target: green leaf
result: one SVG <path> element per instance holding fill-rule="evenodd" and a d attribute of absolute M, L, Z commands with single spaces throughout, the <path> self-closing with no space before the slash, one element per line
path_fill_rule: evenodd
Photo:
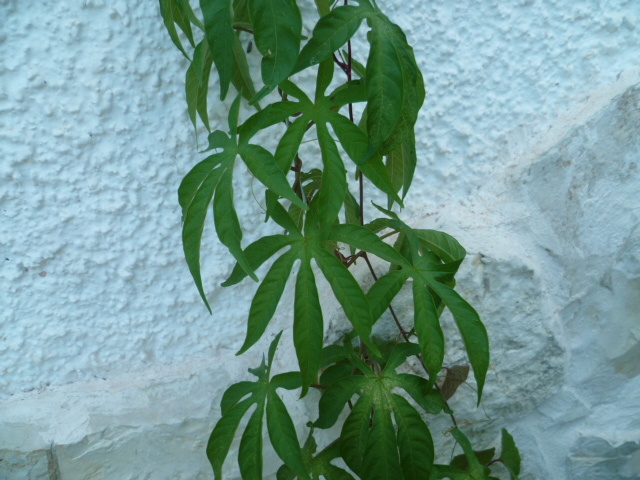
<path fill-rule="evenodd" d="M 334 73 L 334 63 L 333 59 L 327 59 L 320 64 L 318 71 L 316 84 L 315 97 L 315 101 L 316 103 L 320 102 L 323 97 L 326 90 L 333 79 Z"/>
<path fill-rule="evenodd" d="M 197 127 L 196 120 L 198 114 L 208 131 L 210 129 L 207 105 L 208 82 L 212 63 L 212 59 L 206 42 L 202 42 L 195 47 L 192 63 L 186 72 L 185 87 L 186 97 L 189 116 L 195 128 Z"/>
<path fill-rule="evenodd" d="M 301 388 L 301 383 L 300 372 L 287 372 L 278 374 L 273 376 L 270 382 L 270 384 L 277 388 L 283 388 L 289 390 L 293 390 Z"/>
<path fill-rule="evenodd" d="M 431 476 L 429 480 L 438 480 L 442 479 L 459 480 L 476 480 L 469 473 L 447 465 L 434 465 L 433 467 Z"/>
<path fill-rule="evenodd" d="M 220 99 L 223 100 L 226 96 L 232 76 L 232 71 L 235 60 L 232 46 L 236 39 L 232 26 L 232 15 L 231 2 L 228 0 L 200 0 L 200 6 L 203 14 L 206 36 L 220 80 Z"/>
<path fill-rule="evenodd" d="M 328 14 L 320 18 L 313 31 L 312 37 L 304 47 L 301 52 L 293 73 L 296 73 L 313 65 L 318 64 L 332 56 L 332 54 L 349 41 L 358 29 L 365 15 L 365 11 L 362 7 L 350 6 L 340 6 L 335 8 Z"/>
<path fill-rule="evenodd" d="M 201 30 L 204 30 L 204 26 L 201 21 L 197 18 L 190 5 L 189 0 L 177 0 L 177 4 L 179 8 L 183 13 L 184 17 L 198 28 Z"/>
<path fill-rule="evenodd" d="M 237 354 L 238 355 L 242 354 L 257 342 L 262 336 L 275 312 L 282 295 L 294 263 L 297 257 L 295 251 L 289 251 L 277 259 L 273 264 L 258 288 L 253 298 L 250 309 L 247 330 L 247 334 L 243 345 Z"/>
<path fill-rule="evenodd" d="M 266 407 L 268 434 L 275 451 L 282 460 L 303 479 L 310 479 L 303 461 L 300 447 L 293 422 L 284 404 L 274 389 L 270 389 L 267 394 L 267 405 Z"/>
<path fill-rule="evenodd" d="M 300 38 L 302 30 L 302 21 L 299 9 L 294 0 L 249 0 L 251 18 L 254 29 L 254 37 L 257 48 L 263 56 L 261 68 L 263 82 L 266 86 L 257 95 L 252 102 L 258 101 L 273 89 L 290 75 L 296 64 L 300 47 Z"/>
<path fill-rule="evenodd" d="M 366 68 L 367 81 L 368 109 L 368 116 L 367 131 L 373 148 L 372 155 L 388 139 L 398 125 L 404 100 L 404 86 L 403 71 L 400 56 L 392 39 L 390 29 L 386 23 L 376 18 L 369 36 L 371 46 Z"/>
<path fill-rule="evenodd" d="M 411 133 L 405 141 L 387 155 L 385 164 L 387 168 L 394 190 L 397 194 L 402 189 L 403 193 L 401 198 L 405 197 L 413 178 L 417 160 L 414 135 Z M 394 201 L 391 197 L 388 200 L 388 208 L 391 208 Z"/>
<path fill-rule="evenodd" d="M 373 423 L 367 442 L 362 468 L 362 473 L 361 477 L 371 480 L 391 480 L 403 478 L 398 455 L 398 451 L 395 428 L 393 426 L 388 406 L 378 404 L 374 414 Z"/>
<path fill-rule="evenodd" d="M 254 401 L 250 398 L 237 404 L 226 412 L 216 425 L 210 436 L 207 447 L 207 456 L 212 466 L 216 480 L 222 479 L 222 466 L 227 455 L 240 421 Z"/>
<path fill-rule="evenodd" d="M 353 225 L 360 225 L 361 222 L 360 217 L 360 207 L 358 202 L 348 189 L 345 198 L 344 203 L 345 223 Z M 355 254 L 355 249 L 352 245 L 350 248 L 351 254 Z"/>
<path fill-rule="evenodd" d="M 290 245 L 293 239 L 289 236 L 281 235 L 272 235 L 263 237 L 249 245 L 245 250 L 245 257 L 252 271 L 254 271 L 262 265 L 266 261 L 287 245 Z M 226 287 L 237 284 L 247 276 L 247 272 L 237 263 L 230 276 L 222 285 Z"/>
<path fill-rule="evenodd" d="M 470 362 L 473 369 L 478 389 L 478 405 L 480 401 L 487 371 L 489 366 L 489 344 L 487 332 L 477 313 L 457 292 L 443 284 L 438 282 L 433 279 L 429 279 L 428 284 L 443 301 L 452 313 L 457 326 L 461 334 L 467 353 Z"/>
<path fill-rule="evenodd" d="M 319 417 L 313 425 L 324 429 L 329 428 L 335 424 L 347 403 L 361 388 L 365 386 L 367 379 L 362 376 L 350 376 L 337 382 L 328 389 L 324 391 L 319 403 Z"/>
<path fill-rule="evenodd" d="M 392 247 L 384 242 L 376 235 L 368 229 L 359 225 L 345 224 L 334 225 L 330 233 L 329 239 L 333 241 L 341 242 L 375 255 L 386 261 L 400 265 L 409 266 L 408 262 Z"/>
<path fill-rule="evenodd" d="M 422 77 L 416 63 L 411 47 L 407 44 L 405 35 L 399 27 L 391 22 L 382 13 L 378 13 L 371 19 L 372 27 L 369 36 L 371 49 L 366 69 L 368 104 L 367 129 L 371 144 L 365 156 L 366 159 L 377 151 L 388 153 L 396 148 L 411 132 L 416 121 L 418 112 L 424 100 L 424 87 Z"/>
<path fill-rule="evenodd" d="M 350 469 L 357 473 L 362 472 L 362 463 L 365 455 L 370 428 L 370 422 L 372 413 L 373 401 L 371 396 L 360 397 L 344 422 L 340 436 L 340 451 L 344 461 Z"/>
<path fill-rule="evenodd" d="M 188 60 L 190 59 L 181 42 L 176 27 L 175 23 L 181 19 L 175 17 L 176 13 L 180 16 L 180 12 L 175 10 L 173 0 L 160 0 L 160 11 L 166 28 L 174 45 L 179 49 Z"/>
<path fill-rule="evenodd" d="M 370 340 L 371 330 L 373 324 L 368 301 L 366 296 L 358 283 L 346 267 L 333 255 L 324 250 L 317 249 L 314 253 L 314 257 L 323 274 L 329 283 L 336 298 L 344 309 L 345 314 L 353 326 L 363 342 L 367 345 L 373 354 L 379 355 L 379 351 L 373 342 Z"/>
<path fill-rule="evenodd" d="M 231 105 L 228 116 L 228 120 L 229 132 L 233 140 L 234 144 L 237 144 L 237 130 L 241 101 L 241 95 L 239 92 Z"/>
<path fill-rule="evenodd" d="M 436 390 L 430 387 L 426 379 L 422 377 L 410 374 L 398 374 L 393 377 L 393 381 L 397 382 L 397 386 L 404 389 L 425 412 L 436 414 L 442 411 L 450 412 L 447 407 L 440 393 Z"/>
<path fill-rule="evenodd" d="M 289 126 L 279 142 L 274 155 L 276 163 L 285 175 L 289 170 L 299 150 L 303 138 L 306 131 L 307 123 L 304 118 L 299 118 L 289 125 Z"/>
<path fill-rule="evenodd" d="M 225 170 L 221 165 L 228 157 L 224 154 L 214 154 L 198 164 L 184 177 L 179 189 L 179 200 L 183 213 L 183 224 L 182 237 L 185 256 L 188 266 L 198 290 L 210 313 L 211 309 L 206 298 L 202 282 L 200 266 L 200 247 L 207 211 L 217 185 Z"/>
<path fill-rule="evenodd" d="M 253 175 L 262 183 L 273 192 L 297 205 L 301 208 L 306 210 L 308 207 L 295 193 L 288 183 L 284 174 L 276 163 L 274 158 L 269 151 L 262 147 L 257 145 L 246 145 L 244 144 L 239 147 L 239 152 L 242 158 Z"/>
<path fill-rule="evenodd" d="M 444 335 L 440 325 L 438 312 L 433 298 L 424 285 L 419 282 L 414 282 L 413 287 L 414 309 L 414 324 L 419 343 L 421 348 L 423 359 L 429 373 L 429 387 L 433 386 L 442 367 L 445 351 L 445 344 Z"/>
<path fill-rule="evenodd" d="M 248 395 L 253 393 L 256 389 L 256 385 L 255 382 L 247 381 L 242 381 L 230 386 L 224 393 L 220 404 L 221 414 L 223 417 L 242 400 Z"/>
<path fill-rule="evenodd" d="M 302 379 L 302 391 L 301 396 L 305 396 L 310 385 L 315 382 L 320 364 L 324 332 L 323 325 L 323 318 L 314 276 L 310 263 L 310 259 L 305 256 L 301 262 L 296 281 L 294 305 L 294 324 L 293 328 L 294 342 Z"/>
<path fill-rule="evenodd" d="M 393 270 L 378 279 L 371 287 L 367 293 L 367 297 L 371 307 L 372 317 L 376 322 L 387 309 L 395 297 L 399 292 L 405 283 L 409 275 L 405 270 Z"/>
<path fill-rule="evenodd" d="M 258 280 L 255 274 L 251 269 L 245 257 L 241 246 L 242 232 L 236 212 L 234 207 L 233 198 L 232 173 L 231 169 L 227 169 L 221 176 L 216 189 L 213 203 L 214 219 L 217 234 L 221 242 L 227 247 L 238 263 L 254 280 Z"/>
<path fill-rule="evenodd" d="M 379 189 L 391 197 L 402 206 L 402 201 L 394 190 L 387 170 L 379 156 L 374 156 L 363 162 L 369 143 L 367 136 L 361 129 L 347 118 L 342 115 L 332 112 L 328 118 L 331 125 L 342 146 L 352 160 L 369 180 Z"/>
<path fill-rule="evenodd" d="M 521 462 L 520 452 L 516 446 L 513 438 L 506 429 L 502 429 L 501 450 L 501 454 L 500 458 L 509 471 L 511 480 L 517 480 L 517 476 L 520 474 Z"/>
<path fill-rule="evenodd" d="M 469 472 L 472 478 L 484 479 L 484 466 L 479 461 L 468 439 L 458 428 L 454 428 L 451 432 L 456 441 L 459 443 L 462 448 L 464 453 L 467 458 L 469 466 Z"/>
<path fill-rule="evenodd" d="M 253 80 L 251 76 L 247 59 L 246 53 L 239 39 L 238 34 L 234 34 L 233 47 L 232 46 L 234 61 L 232 68 L 231 82 L 238 91 L 242 93 L 243 97 L 248 100 L 254 97 L 256 92 Z"/>
<path fill-rule="evenodd" d="M 414 229 L 415 233 L 419 238 L 422 245 L 440 257 L 444 262 L 449 263 L 460 262 L 466 257 L 466 251 L 455 238 L 450 235 L 440 231 L 423 229 Z"/>
<path fill-rule="evenodd" d="M 256 405 L 258 406 L 251 416 L 244 432 L 242 436 L 239 448 L 238 460 L 241 473 L 243 480 L 263 480 L 263 459 L 262 455 L 263 437 L 262 430 L 263 426 L 264 406 L 264 399 Z"/>
<path fill-rule="evenodd" d="M 322 178 L 322 184 L 318 196 L 321 235 L 326 236 L 338 216 L 343 204 L 347 189 L 346 172 L 341 158 L 336 145 L 325 124 L 317 124 L 316 127 L 321 154 L 324 167 Z"/>
<path fill-rule="evenodd" d="M 271 104 L 248 118 L 239 129 L 240 139 L 240 144 L 248 143 L 251 138 L 261 130 L 284 121 L 293 115 L 300 112 L 301 106 L 298 102 L 283 101 Z"/>
<path fill-rule="evenodd" d="M 486 465 L 492 461 L 495 453 L 495 448 L 491 448 L 485 450 L 473 452 L 476 457 L 481 465 Z M 451 466 L 461 470 L 468 471 L 470 470 L 469 460 L 465 454 L 461 454 L 454 457 L 450 464 Z M 484 475 L 482 478 L 486 478 Z"/>
<path fill-rule="evenodd" d="M 396 394 L 391 394 L 394 416 L 398 429 L 397 437 L 401 466 L 405 480 L 422 480 L 429 477 L 434 460 L 434 446 L 430 431 L 420 415 L 409 403 L 406 399 Z"/>
<path fill-rule="evenodd" d="M 366 85 L 360 80 L 352 80 L 335 89 L 329 96 L 330 101 L 335 105 L 343 106 L 352 103 L 366 102 L 367 98 L 366 93 Z"/>
<path fill-rule="evenodd" d="M 419 346 L 413 343 L 406 342 L 395 345 L 391 351 L 382 372 L 383 375 L 392 372 L 406 361 L 409 356 L 415 356 L 419 354 L 420 350 Z"/>

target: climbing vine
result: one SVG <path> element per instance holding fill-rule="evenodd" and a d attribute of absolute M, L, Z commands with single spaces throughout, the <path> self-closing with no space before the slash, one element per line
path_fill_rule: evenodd
<path fill-rule="evenodd" d="M 440 318 L 445 309 L 450 310 L 461 335 L 475 380 L 479 405 L 489 364 L 489 340 L 477 312 L 455 291 L 455 275 L 467 252 L 454 238 L 444 232 L 408 226 L 394 210 L 403 207 L 417 164 L 414 128 L 425 94 L 422 75 L 403 31 L 372 0 L 316 1 L 317 21 L 309 37 L 303 36 L 303 19 L 296 0 L 201 0 L 196 14 L 187 0 L 160 0 L 161 13 L 171 39 L 190 63 L 186 73 L 187 112 L 195 128 L 201 122 L 209 132 L 207 154 L 183 179 L 178 191 L 183 217 L 182 236 L 185 258 L 197 288 L 207 308 L 211 311 L 201 276 L 201 239 L 211 206 L 216 235 L 237 262 L 224 288 L 249 279 L 260 283 L 249 307 L 246 338 L 238 354 L 247 351 L 264 335 L 291 276 L 295 275 L 292 327 L 298 365 L 296 371 L 274 374 L 271 370 L 282 332 L 276 336 L 260 366 L 249 370 L 255 379 L 232 384 L 222 396 L 220 416 L 209 439 L 207 453 L 216 479 L 222 478 L 222 468 L 235 437 L 240 436 L 238 463 L 242 479 L 263 479 L 263 440 L 267 436 L 283 464 L 277 472 L 278 480 L 309 479 L 417 480 L 518 478 L 521 458 L 510 434 L 503 429 L 501 450 L 474 451 L 447 402 L 467 375 L 469 367 L 452 367 L 440 382 L 446 346 Z M 266 219 L 280 230 L 244 246 L 241 221 L 234 207 L 234 164 L 240 159 L 265 190 Z M 325 278 L 354 330 L 340 344 L 326 345 L 323 314 L 316 284 L 318 274 Z M 278 389 L 298 390 L 302 398 L 313 388 L 321 391 L 317 417 L 307 424 L 306 438 L 302 444 Z M 437 463 L 429 418 L 443 413 L 451 418 L 450 433 L 464 451 L 447 465 Z M 221 100 L 235 96 L 230 105 L 227 128 L 211 130 L 207 101 L 211 70 L 217 73 Z M 383 342 L 371 336 L 373 327 L 388 309 L 397 326 L 399 342 Z M 414 318 L 399 321 L 391 302 L 404 286 L 413 292 Z M 365 262 L 374 281 L 366 293 L 349 268 L 357 262 Z M 256 90 L 246 52 L 254 46 L 261 57 L 261 88 Z M 309 69 L 314 73 L 315 90 L 309 93 L 294 81 L 295 74 Z M 366 201 L 365 181 L 387 197 L 386 207 Z M 352 51 L 351 37 L 364 28 L 369 46 L 357 54 Z M 318 445 L 315 432 L 340 424 L 338 437 Z M 272 152 L 261 145 L 255 136 L 263 131 L 280 138 Z M 317 158 L 304 158 L 299 149 L 305 139 L 317 142 Z M 422 374 L 407 373 L 406 362 L 418 362 Z M 266 262 L 271 265 L 261 280 L 254 272 Z M 387 264 L 384 272 L 375 270 L 371 258 Z M 240 33 L 251 39 L 242 43 Z"/>

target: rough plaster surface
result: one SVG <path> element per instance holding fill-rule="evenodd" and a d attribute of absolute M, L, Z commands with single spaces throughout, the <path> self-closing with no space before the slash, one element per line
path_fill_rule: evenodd
<path fill-rule="evenodd" d="M 186 115 L 183 90 L 185 64 L 164 31 L 155 2 L 83 0 L 42 4 L 27 0 L 0 0 L 0 303 L 0 478 L 116 479 L 211 478 L 203 448 L 216 415 L 221 392 L 233 380 L 244 377 L 274 333 L 288 324 L 290 294 L 266 340 L 241 359 L 233 356 L 244 338 L 244 320 L 254 286 L 248 282 L 229 291 L 218 287 L 233 263 L 210 233 L 205 240 L 207 284 L 215 314 L 207 316 L 182 260 L 176 187 L 195 160 L 196 141 Z M 640 125 L 637 61 L 640 6 L 636 1 L 563 1 L 403 2 L 386 2 L 387 13 L 405 29 L 424 73 L 428 96 L 417 127 L 420 165 L 405 216 L 417 225 L 443 229 L 457 236 L 469 251 L 459 289 L 483 315 L 493 343 L 493 356 L 483 411 L 461 397 L 453 404 L 479 443 L 493 443 L 500 426 L 509 426 L 523 453 L 526 479 L 640 479 L 640 260 L 638 160 Z M 239 214 L 249 219 L 261 212 L 246 180 L 236 191 Z M 321 293 L 333 336 L 343 329 L 340 312 L 325 287 Z M 465 361 L 453 330 L 447 360 L 451 366 Z M 245 234 L 248 241 L 271 228 L 250 220 Z M 226 108 L 211 98 L 212 123 L 226 118 Z M 302 428 L 306 420 L 304 404 L 293 407 Z M 410 316 L 412 307 L 400 297 L 396 307 Z M 293 354 L 289 347 L 279 360 L 284 369 Z M 266 471 L 274 471 L 278 464 L 270 457 Z M 227 462 L 233 478 L 235 461 Z"/>

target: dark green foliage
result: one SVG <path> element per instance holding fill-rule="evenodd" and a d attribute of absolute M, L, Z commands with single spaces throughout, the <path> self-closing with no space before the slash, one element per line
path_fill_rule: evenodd
<path fill-rule="evenodd" d="M 444 364 L 447 345 L 440 320 L 446 308 L 452 315 L 464 343 L 480 401 L 489 364 L 489 344 L 486 330 L 476 311 L 455 290 L 455 275 L 467 252 L 454 238 L 442 231 L 409 227 L 391 208 L 404 206 L 417 164 L 414 125 L 425 96 L 423 80 L 412 49 L 401 29 L 370 0 L 334 3 L 327 0 L 315 0 L 319 18 L 308 40 L 302 36 L 302 19 L 297 0 L 198 0 L 203 19 L 199 19 L 186 0 L 160 0 L 160 11 L 171 39 L 189 61 L 185 85 L 188 116 L 195 127 L 199 119 L 209 132 L 207 149 L 216 151 L 196 164 L 182 181 L 178 193 L 183 216 L 182 237 L 186 261 L 202 299 L 209 309 L 200 263 L 202 236 L 211 204 L 216 234 L 236 263 L 223 287 L 234 285 L 249 277 L 260 282 L 248 309 L 247 333 L 238 355 L 252 347 L 264 336 L 288 285 L 294 290 L 291 321 L 294 347 L 298 362 L 297 371 L 270 375 L 280 333 L 272 343 L 265 362 L 249 372 L 257 379 L 229 386 L 220 403 L 221 413 L 206 450 L 216 478 L 222 478 L 222 467 L 239 428 L 239 471 L 244 479 L 263 479 L 263 440 L 267 437 L 283 463 L 277 473 L 277 479 L 380 480 L 492 479 L 494 465 L 512 480 L 520 473 L 520 456 L 512 438 L 504 429 L 500 458 L 493 448 L 476 452 L 458 426 L 447 401 L 467 378 L 469 365 L 450 367 L 444 382 L 436 383 Z M 234 206 L 234 164 L 239 157 L 265 190 L 266 221 L 274 223 L 280 233 L 263 237 L 243 246 L 243 228 Z M 278 389 L 296 390 L 304 397 L 311 388 L 322 390 L 317 421 L 311 425 L 303 448 Z M 342 345 L 326 345 L 323 316 L 316 278 L 322 274 L 353 328 Z M 396 319 L 403 340 L 384 343 L 371 337 L 373 327 L 404 287 L 413 293 L 413 317 Z M 440 414 L 452 415 L 451 433 L 464 452 L 447 465 L 434 464 L 435 453 L 428 418 Z M 233 85 L 237 93 L 228 114 L 228 130 L 210 130 L 208 97 L 210 72 L 215 66 L 223 100 Z M 350 40 L 360 28 L 366 30 L 369 47 L 363 64 L 352 58 Z M 357 261 L 365 261 L 375 281 L 366 293 L 348 268 Z M 387 196 L 387 208 L 372 208 L 364 195 L 364 178 Z M 292 81 L 293 74 L 312 68 L 316 75 L 313 96 Z M 326 429 L 340 423 L 340 436 L 319 449 L 313 429 Z M 249 60 L 259 57 L 262 87 L 256 94 Z M 301 158 L 300 147 L 304 141 L 316 142 L 317 159 Z M 265 134 L 271 136 L 280 131 L 273 152 L 260 145 Z M 249 36 L 257 51 L 248 58 L 239 34 Z M 371 258 L 387 263 L 386 273 L 374 271 Z M 258 103 L 275 90 L 281 97 L 260 107 Z M 254 272 L 268 261 L 270 265 L 260 281 Z M 349 183 L 349 172 L 357 172 L 358 192 Z M 354 118 L 352 104 L 363 103 L 362 116 Z M 407 373 L 408 364 L 422 368 L 421 374 Z"/>

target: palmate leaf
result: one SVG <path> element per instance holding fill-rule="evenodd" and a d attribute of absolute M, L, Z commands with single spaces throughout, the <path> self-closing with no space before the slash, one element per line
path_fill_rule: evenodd
<path fill-rule="evenodd" d="M 293 264 L 300 261 L 295 287 L 293 328 L 294 342 L 302 379 L 302 396 L 306 394 L 310 385 L 315 382 L 320 365 L 324 331 L 323 320 L 314 272 L 311 267 L 312 259 L 317 264 L 344 310 L 347 317 L 370 350 L 375 354 L 379 353 L 375 344 L 370 340 L 372 319 L 367 298 L 358 283 L 346 267 L 334 256 L 325 250 L 319 231 L 313 228 L 300 232 L 280 203 L 275 201 L 272 210 L 274 219 L 280 217 L 288 218 L 291 226 L 288 235 L 279 235 L 262 238 L 247 247 L 244 253 L 248 269 L 255 270 L 284 247 L 291 247 L 276 260 L 258 288 L 249 312 L 247 335 L 240 353 L 245 351 L 257 342 L 264 332 L 277 307 Z M 247 270 L 238 262 L 224 286 L 235 284 L 247 276 Z"/>
<path fill-rule="evenodd" d="M 262 364 L 257 368 L 248 371 L 258 378 L 255 382 L 243 381 L 230 386 L 223 396 L 221 403 L 222 416 L 212 431 L 207 447 L 207 456 L 212 466 L 216 480 L 222 479 L 222 468 L 241 420 L 254 404 L 256 408 L 251 415 L 241 439 L 238 458 L 240 470 L 243 480 L 263 480 L 262 461 L 263 436 L 262 432 L 265 409 L 269 437 L 276 453 L 301 479 L 310 480 L 303 461 L 300 447 L 292 420 L 277 392 L 278 387 L 292 390 L 300 387 L 300 379 L 296 371 L 269 377 L 274 354 L 282 332 L 273 341 L 269 350 L 268 364 L 263 358 Z"/>
<path fill-rule="evenodd" d="M 296 64 L 300 47 L 300 39 L 302 28 L 302 22 L 301 15 L 295 0 L 249 0 L 249 9 L 254 30 L 254 37 L 257 48 L 263 56 L 261 67 L 262 78 L 265 85 L 252 101 L 254 104 L 270 92 L 290 75 Z"/>
<path fill-rule="evenodd" d="M 234 206 L 232 177 L 234 164 L 237 156 L 241 157 L 249 169 L 267 188 L 297 204 L 302 209 L 308 208 L 289 186 L 284 175 L 269 152 L 258 145 L 237 144 L 237 121 L 241 97 L 238 95 L 230 110 L 229 119 L 230 137 L 222 131 L 216 131 L 209 135 L 209 148 L 220 148 L 223 152 L 212 155 L 195 166 L 183 179 L 178 192 L 183 214 L 183 244 L 186 260 L 200 294 L 211 313 L 211 309 L 207 301 L 202 282 L 200 267 L 200 244 L 209 205 L 213 199 L 214 224 L 220 241 L 226 246 L 237 261 L 239 266 L 257 282 L 257 279 L 242 250 L 242 232 Z"/>
<path fill-rule="evenodd" d="M 416 479 L 429 478 L 434 457 L 433 444 L 430 433 L 420 414 L 406 399 L 392 391 L 396 388 L 403 388 L 419 405 L 423 404 L 427 394 L 438 395 L 436 391 L 426 389 L 426 380 L 412 374 L 397 374 L 394 369 L 409 356 L 419 353 L 419 346 L 412 344 L 400 344 L 391 351 L 387 364 L 378 376 L 369 367 L 360 363 L 358 368 L 364 375 L 348 377 L 338 381 L 323 393 L 319 406 L 319 417 L 315 424 L 318 428 L 329 428 L 334 424 L 349 400 L 357 394 L 358 399 L 343 425 L 340 441 L 340 451 L 347 465 L 362 478 L 378 480 Z M 414 388 L 415 382 L 422 388 Z"/>
<path fill-rule="evenodd" d="M 324 166 L 322 180 L 317 202 L 321 220 L 321 233 L 325 236 L 341 210 L 347 190 L 346 171 L 335 142 L 329 133 L 326 123 L 330 123 L 343 147 L 354 161 L 360 160 L 369 143 L 366 134 L 347 118 L 332 110 L 338 106 L 328 97 L 320 95 L 314 104 L 307 95 L 289 81 L 283 81 L 280 86 L 283 91 L 299 101 L 285 101 L 273 103 L 249 118 L 239 129 L 241 143 L 247 142 L 261 130 L 285 121 L 293 115 L 300 115 L 288 129 L 276 154 L 281 167 L 286 167 L 295 155 L 308 125 L 315 122 Z M 358 165 L 359 169 L 379 188 L 401 203 L 400 199 L 393 190 L 390 178 L 379 156 L 375 156 L 369 160 Z M 318 91 L 322 91 L 326 84 L 326 79 L 318 84 Z"/>
<path fill-rule="evenodd" d="M 478 404 L 480 400 L 489 363 L 489 346 L 487 332 L 476 311 L 456 292 L 446 284 L 455 272 L 466 252 L 453 238 L 446 234 L 430 230 L 417 231 L 412 229 L 398 218 L 396 214 L 374 204 L 378 209 L 392 217 L 388 219 L 378 219 L 377 223 L 381 226 L 399 231 L 405 236 L 409 248 L 404 253 L 405 258 L 403 262 L 386 258 L 391 263 L 401 266 L 403 270 L 393 270 L 378 279 L 367 294 L 374 314 L 374 322 L 384 312 L 407 279 L 412 277 L 415 310 L 414 317 L 415 326 L 424 359 L 429 371 L 429 384 L 434 385 L 444 357 L 444 341 L 439 322 L 440 311 L 436 302 L 441 300 L 451 312 L 462 337 L 478 388 Z"/>

